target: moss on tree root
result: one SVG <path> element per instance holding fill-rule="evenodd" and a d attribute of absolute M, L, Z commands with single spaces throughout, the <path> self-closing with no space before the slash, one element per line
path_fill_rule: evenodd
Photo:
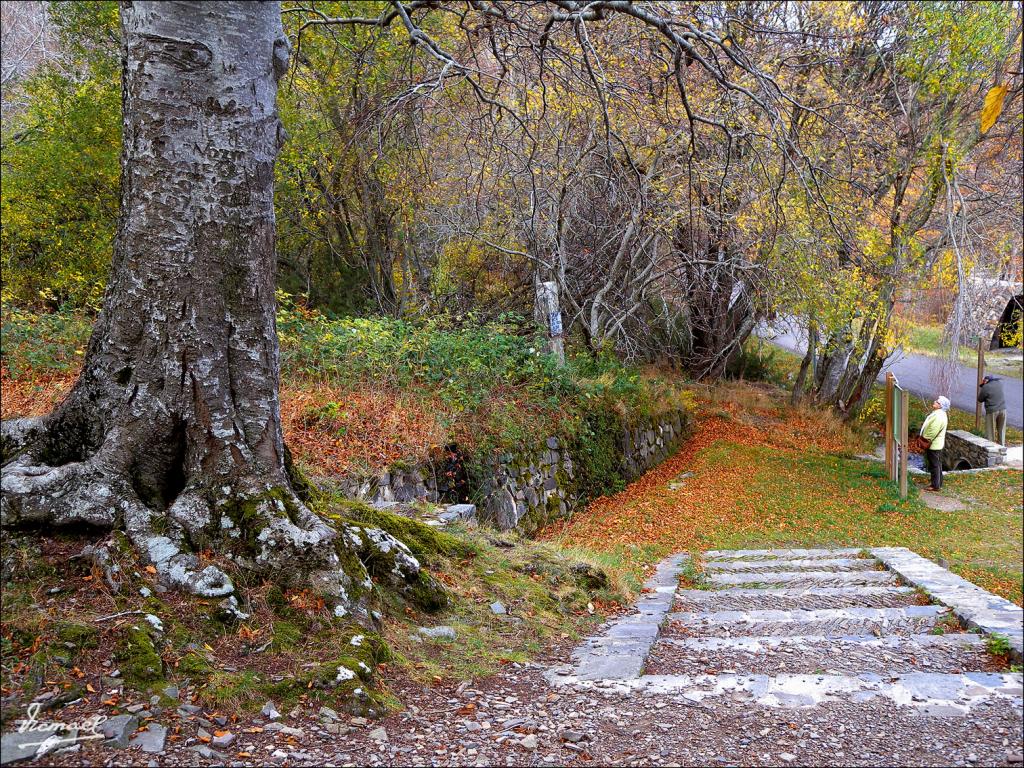
<path fill-rule="evenodd" d="M 340 510 L 345 517 L 357 523 L 370 527 L 380 528 L 404 543 L 415 556 L 429 563 L 436 561 L 439 557 L 464 558 L 473 556 L 477 551 L 473 545 L 450 534 L 440 531 L 417 520 L 378 509 L 358 501 L 344 501 L 339 504 Z"/>

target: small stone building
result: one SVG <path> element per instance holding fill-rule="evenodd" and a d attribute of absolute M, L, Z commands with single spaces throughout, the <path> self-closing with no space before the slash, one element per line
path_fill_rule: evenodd
<path fill-rule="evenodd" d="M 1014 329 L 1024 311 L 1024 294 L 1019 292 L 1008 300 L 1002 314 L 994 325 L 990 349 L 995 349 L 1007 346 L 1004 340 L 1014 337 Z"/>
<path fill-rule="evenodd" d="M 980 337 L 988 340 L 988 349 L 997 349 L 1005 346 L 1003 339 L 1009 334 L 1004 332 L 1012 328 L 1016 318 L 1015 313 L 1024 311 L 1024 299 L 1021 282 L 980 278 L 975 278 L 970 281 L 972 295 L 972 317 L 964 331 L 964 343 L 971 343 L 974 338 Z"/>

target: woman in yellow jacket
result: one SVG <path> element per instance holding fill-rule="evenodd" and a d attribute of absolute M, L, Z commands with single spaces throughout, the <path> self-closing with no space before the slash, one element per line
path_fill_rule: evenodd
<path fill-rule="evenodd" d="M 950 399 L 940 395 L 932 404 L 932 410 L 922 424 L 920 432 L 921 437 L 930 442 L 928 448 L 925 452 L 925 463 L 930 472 L 931 483 L 925 490 L 936 491 L 941 489 L 943 476 L 943 451 L 948 422 L 947 412 L 950 406 Z"/>

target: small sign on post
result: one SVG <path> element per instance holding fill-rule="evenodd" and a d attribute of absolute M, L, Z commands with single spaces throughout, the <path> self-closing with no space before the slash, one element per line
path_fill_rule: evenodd
<path fill-rule="evenodd" d="M 563 333 L 561 312 L 556 311 L 549 314 L 549 335 L 553 337 L 561 337 Z"/>

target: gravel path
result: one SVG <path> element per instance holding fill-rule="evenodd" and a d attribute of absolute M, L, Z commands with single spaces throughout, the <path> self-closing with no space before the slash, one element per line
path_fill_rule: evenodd
<path fill-rule="evenodd" d="M 933 622 L 940 611 L 921 604 L 921 595 L 890 580 L 832 585 L 836 573 L 820 570 L 820 563 L 786 564 L 783 572 L 822 582 L 798 588 L 782 583 L 777 590 L 742 585 L 710 593 L 676 588 L 685 558 L 677 555 L 663 563 L 649 581 L 633 612 L 611 621 L 605 633 L 576 648 L 557 648 L 531 664 L 514 664 L 488 680 L 426 685 L 394 672 L 384 682 L 405 707 L 376 722 L 340 714 L 312 703 L 284 712 L 229 720 L 184 701 L 175 713 L 139 706 L 137 717 L 170 725 L 163 748 L 152 753 L 91 742 L 42 758 L 44 764 L 68 766 L 315 765 L 337 766 L 850 765 L 1019 766 L 1024 748 L 1020 675 L 991 673 L 1006 666 L 986 652 L 981 636 L 961 634 L 923 635 L 909 631 L 920 621 Z M 670 622 L 670 612 L 683 606 L 690 614 Z M 849 604 L 860 589 L 868 603 Z M 824 556 L 813 552 L 802 559 L 812 561 Z"/>
<path fill-rule="evenodd" d="M 427 688 L 401 679 L 392 680 L 393 692 L 405 702 L 405 709 L 376 722 L 341 716 L 339 721 L 324 721 L 311 707 L 283 715 L 281 729 L 272 732 L 265 717 L 229 726 L 238 735 L 231 748 L 200 755 L 198 712 L 161 755 L 147 755 L 136 750 L 117 751 L 91 744 L 76 753 L 56 755 L 47 765 L 289 765 L 571 766 L 616 765 L 954 765 L 1015 765 L 1024 744 L 1020 711 L 1000 704 L 979 705 L 968 717 L 928 717 L 881 700 L 859 703 L 837 701 L 806 709 L 779 709 L 723 700 L 713 707 L 693 704 L 682 696 L 624 695 L 609 690 L 553 691 L 541 674 L 547 666 L 568 660 L 566 652 L 533 665 L 512 668 L 497 677 L 462 687 Z"/>

